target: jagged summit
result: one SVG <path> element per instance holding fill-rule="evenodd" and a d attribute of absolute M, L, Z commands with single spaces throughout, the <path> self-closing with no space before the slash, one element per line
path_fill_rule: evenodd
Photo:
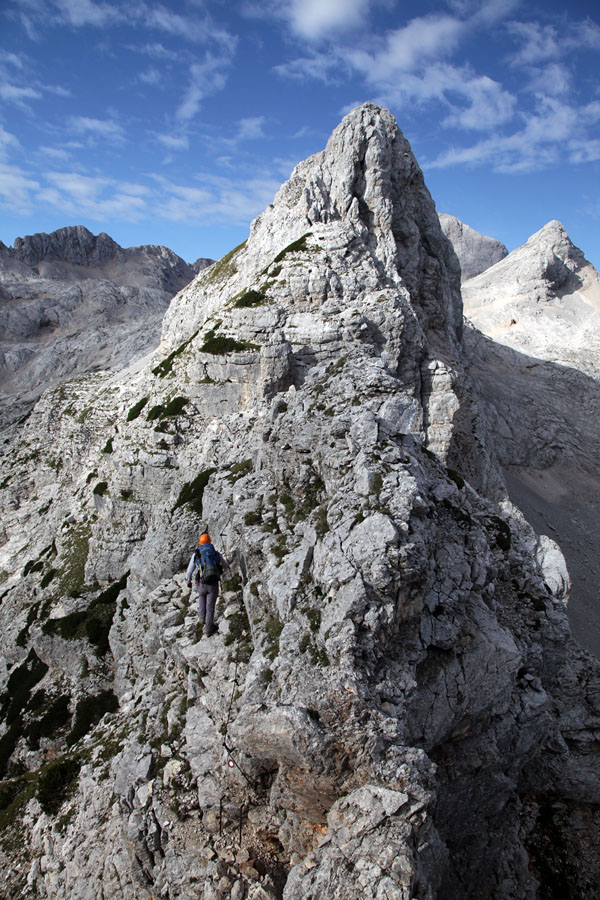
<path fill-rule="evenodd" d="M 248 240 L 225 257 L 175 300 L 164 319 L 163 337 L 166 346 L 175 346 L 231 296 L 257 286 L 261 278 L 277 278 L 278 301 L 299 311 L 319 308 L 328 303 L 348 305 L 366 291 L 385 287 L 401 291 L 439 354 L 450 359 L 455 353 L 462 326 L 462 310 L 456 257 L 441 231 L 431 196 L 424 184 L 423 175 L 391 112 L 368 102 L 346 116 L 332 134 L 325 149 L 299 164 L 266 210 L 252 223 Z M 284 252 L 296 242 L 304 242 L 315 264 L 298 278 L 294 276 L 293 265 Z M 363 273 L 351 285 L 348 275 L 359 265 Z M 210 287 L 208 299 L 203 295 L 203 287 Z"/>
<path fill-rule="evenodd" d="M 600 315 L 600 279 L 593 265 L 587 261 L 582 251 L 572 243 L 563 225 L 553 219 L 504 259 L 463 285 L 464 312 L 476 326 L 495 340 L 544 359 L 574 364 L 576 368 L 595 374 L 599 372 L 600 339 L 598 335 L 598 323 Z"/>
<path fill-rule="evenodd" d="M 503 299 L 525 296 L 541 300 L 548 300 L 570 290 L 583 280 L 580 271 L 594 269 L 585 258 L 583 252 L 572 243 L 563 225 L 557 220 L 552 220 L 530 237 L 526 243 L 513 251 L 505 258 L 471 280 L 463 294 L 473 305 L 476 296 L 484 297 L 484 291 L 488 297 L 487 302 L 491 302 L 492 294 L 488 289 L 492 284 Z"/>

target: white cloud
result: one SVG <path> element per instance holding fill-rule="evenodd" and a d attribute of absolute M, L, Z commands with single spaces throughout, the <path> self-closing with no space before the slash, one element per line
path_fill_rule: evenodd
<path fill-rule="evenodd" d="M 368 53 L 363 58 L 363 70 L 371 82 L 389 78 L 406 71 L 422 70 L 432 60 L 438 60 L 451 54 L 456 48 L 465 31 L 465 23 L 451 16 L 431 15 L 414 19 L 405 26 L 388 34 L 383 51 L 369 57 Z"/>
<path fill-rule="evenodd" d="M 38 100 L 42 98 L 42 93 L 38 90 L 32 87 L 23 87 L 15 85 L 9 82 L 4 82 L 0 84 L 0 99 L 6 102 L 12 103 L 18 106 L 27 107 L 28 105 L 26 101 L 34 100 Z"/>
<path fill-rule="evenodd" d="M 71 131 L 76 134 L 83 135 L 92 139 L 96 138 L 100 138 L 112 143 L 122 143 L 125 139 L 125 135 L 121 126 L 112 120 L 101 120 L 94 118 L 82 116 L 71 116 L 68 120 L 68 126 Z"/>
<path fill-rule="evenodd" d="M 20 148 L 20 143 L 17 137 L 11 133 L 7 131 L 0 125 L 0 153 L 4 153 L 10 150 L 11 148 L 16 150 Z"/>
<path fill-rule="evenodd" d="M 150 86 L 156 86 L 162 82 L 162 76 L 159 70 L 153 67 L 151 67 L 142 72 L 138 76 L 139 81 Z"/>
<path fill-rule="evenodd" d="M 147 213 L 147 203 L 141 193 L 149 193 L 146 189 L 138 185 L 132 186 L 110 178 L 88 176 L 72 172 L 67 173 L 49 172 L 44 175 L 47 184 L 38 191 L 36 200 L 75 216 L 88 216 L 97 220 L 105 220 L 116 217 L 129 221 L 140 221 Z"/>
<path fill-rule="evenodd" d="M 29 214 L 34 210 L 33 196 L 39 187 L 39 182 L 34 179 L 27 173 L 23 171 L 20 167 L 0 162 L 0 205 L 8 208 L 12 213 Z"/>
<path fill-rule="evenodd" d="M 107 3 L 95 3 L 90 0 L 55 0 L 50 4 L 50 8 L 54 7 L 57 15 L 62 22 L 76 27 L 80 27 L 88 25 L 100 27 L 124 20 L 124 15 L 118 8 Z"/>
<path fill-rule="evenodd" d="M 350 69 L 346 62 L 334 48 L 327 53 L 318 53 L 308 57 L 301 57 L 274 67 L 273 71 L 280 76 L 302 81 L 307 79 L 321 81 L 327 84 L 339 83 L 342 75 L 348 73 Z"/>
<path fill-rule="evenodd" d="M 159 134 L 155 135 L 157 141 L 168 150 L 173 151 L 185 150 L 189 149 L 189 138 L 185 135 Z"/>
<path fill-rule="evenodd" d="M 265 116 L 244 118 L 240 120 L 238 130 L 237 141 L 254 140 L 264 138 L 265 136 L 263 129 L 266 120 Z"/>
<path fill-rule="evenodd" d="M 487 165 L 499 172 L 512 173 L 537 171 L 556 164 L 588 162 L 599 158 L 600 141 L 587 135 L 587 128 L 600 120 L 600 103 L 577 108 L 552 97 L 545 97 L 540 100 L 538 111 L 530 116 L 522 129 L 509 135 L 490 137 L 466 148 L 452 148 L 441 154 L 430 164 L 428 168 L 443 168 L 455 165 Z"/>
<path fill-rule="evenodd" d="M 449 126 L 456 126 L 471 130 L 487 131 L 510 120 L 513 116 L 516 104 L 516 98 L 502 88 L 500 84 L 487 76 L 480 76 L 462 77 L 461 70 L 452 69 L 452 75 L 458 76 L 457 83 L 450 88 L 462 96 L 467 103 L 465 107 L 454 109 L 442 124 Z"/>
<path fill-rule="evenodd" d="M 217 57 L 207 52 L 205 59 L 202 63 L 196 63 L 190 66 L 189 73 L 189 83 L 182 100 L 176 112 L 176 119 L 181 122 L 187 122 L 194 118 L 200 107 L 202 100 L 207 96 L 224 88 L 227 78 L 224 70 L 230 65 L 230 58 L 221 56 Z"/>
<path fill-rule="evenodd" d="M 531 65 L 556 59 L 562 54 L 555 28 L 550 25 L 543 25 L 537 22 L 513 22 L 508 25 L 509 33 L 522 44 L 518 52 L 511 56 L 511 62 L 516 65 Z"/>
<path fill-rule="evenodd" d="M 247 0 L 241 6 L 241 13 L 249 17 L 271 20 L 275 18 L 285 22 L 294 36 L 303 40 L 311 42 L 333 37 L 338 34 L 355 30 L 365 25 L 372 0 Z M 381 4 L 385 0 L 375 0 Z"/>
<path fill-rule="evenodd" d="M 283 5 L 284 13 L 288 18 L 293 31 L 300 37 L 310 40 L 318 40 L 335 32 L 346 31 L 359 27 L 365 21 L 369 8 L 369 0 L 290 0 Z"/>

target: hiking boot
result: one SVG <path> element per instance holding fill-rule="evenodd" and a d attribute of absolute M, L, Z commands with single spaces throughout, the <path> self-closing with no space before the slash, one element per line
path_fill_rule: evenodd
<path fill-rule="evenodd" d="M 200 625 L 204 625 L 205 621 L 205 618 L 199 616 L 198 619 L 198 624 Z"/>
<path fill-rule="evenodd" d="M 209 637 L 216 633 L 217 629 L 214 625 L 204 629 L 204 636 Z"/>

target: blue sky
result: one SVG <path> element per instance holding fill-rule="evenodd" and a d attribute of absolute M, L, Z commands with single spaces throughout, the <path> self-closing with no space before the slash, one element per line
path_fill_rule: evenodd
<path fill-rule="evenodd" d="M 249 223 L 268 203 L 295 163 L 321 148 L 346 111 L 369 99 L 391 108 L 414 150 L 439 211 L 449 212 L 514 249 L 553 217 L 562 221 L 573 240 L 600 269 L 600 11 L 598 0 L 527 2 L 512 0 L 191 0 L 124 2 L 120 0 L 1 0 L 0 13 L 0 240 L 11 245 L 16 236 L 77 224 L 108 233 L 123 246 L 145 243 L 165 244 L 190 261 L 202 255 L 217 258 L 247 236 Z"/>

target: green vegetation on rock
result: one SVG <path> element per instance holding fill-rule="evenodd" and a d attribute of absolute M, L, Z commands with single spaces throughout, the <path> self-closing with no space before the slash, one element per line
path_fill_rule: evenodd
<path fill-rule="evenodd" d="M 273 260 L 273 264 L 277 264 L 289 253 L 295 252 L 307 249 L 306 245 L 306 241 L 312 232 L 307 232 L 299 238 L 285 247 Z"/>
<path fill-rule="evenodd" d="M 148 402 L 149 397 L 143 397 L 130 409 L 127 415 L 127 421 L 129 422 L 135 420 L 139 416 L 141 412 Z"/>
<path fill-rule="evenodd" d="M 195 513 L 202 516 L 202 499 L 205 488 L 212 474 L 216 472 L 217 468 L 209 468 L 199 473 L 193 481 L 184 484 L 180 492 L 177 500 L 173 508 L 173 512 L 180 507 L 189 504 Z"/>

